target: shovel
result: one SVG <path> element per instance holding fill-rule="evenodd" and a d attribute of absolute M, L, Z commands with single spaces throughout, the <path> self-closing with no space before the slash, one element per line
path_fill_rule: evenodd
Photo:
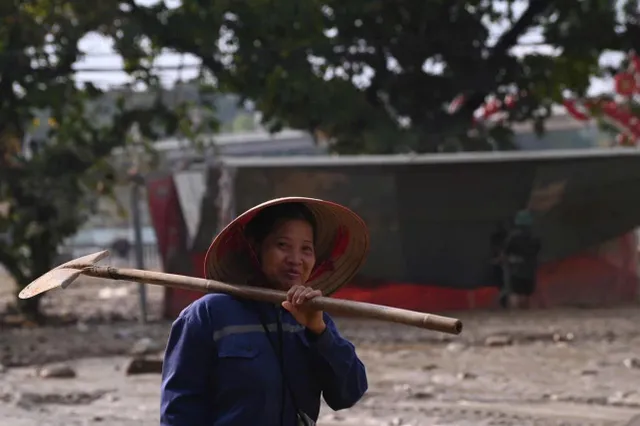
<path fill-rule="evenodd" d="M 135 269 L 100 266 L 96 263 L 110 255 L 106 250 L 72 260 L 49 271 L 31 283 L 18 294 L 21 299 L 27 299 L 55 288 L 66 288 L 82 275 L 107 279 L 151 284 L 207 293 L 222 293 L 242 298 L 279 304 L 286 300 L 286 293 L 282 291 L 243 285 L 232 285 L 217 281 L 160 272 Z M 311 305 L 331 314 L 371 319 L 407 325 L 429 330 L 458 335 L 462 330 L 462 322 L 454 318 L 373 304 L 320 296 L 309 301 Z"/>

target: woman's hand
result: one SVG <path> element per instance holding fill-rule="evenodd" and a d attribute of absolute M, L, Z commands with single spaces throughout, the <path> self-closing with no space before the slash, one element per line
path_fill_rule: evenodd
<path fill-rule="evenodd" d="M 297 321 L 315 334 L 320 334 L 325 330 L 326 326 L 323 317 L 323 311 L 319 310 L 308 305 L 307 302 L 316 297 L 322 296 L 322 291 L 299 285 L 293 285 L 287 293 L 287 300 L 282 303 L 283 308 L 290 312 Z"/>

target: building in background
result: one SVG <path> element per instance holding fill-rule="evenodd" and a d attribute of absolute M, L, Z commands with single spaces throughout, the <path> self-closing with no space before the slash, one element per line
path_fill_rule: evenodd
<path fill-rule="evenodd" d="M 177 170 L 188 169 L 194 165 L 213 161 L 217 158 L 236 157 L 275 157 L 323 155 L 327 153 L 326 147 L 315 142 L 311 134 L 296 130 L 285 130 L 276 134 L 270 134 L 264 131 L 213 135 L 210 142 L 200 149 L 196 148 L 190 141 L 173 138 L 157 141 L 154 146 L 158 154 L 158 169 L 163 170 Z M 108 246 L 112 240 L 125 236 L 133 238 L 133 232 L 131 228 L 131 207 L 130 184 L 123 184 L 115 189 L 117 204 L 105 199 L 99 205 L 100 213 L 92 217 L 75 237 L 68 240 L 63 249 L 64 257 L 80 255 L 98 248 Z M 523 150 L 580 149 L 606 145 L 607 137 L 593 125 L 585 125 L 566 115 L 559 115 L 550 118 L 546 124 L 546 132 L 541 137 L 535 134 L 530 124 L 515 126 L 516 144 Z M 161 269 L 161 263 L 153 247 L 158 244 L 152 225 L 147 199 L 144 193 L 139 202 L 139 208 L 142 215 L 145 262 L 150 267 Z M 188 205 L 199 206 L 198 197 L 202 197 L 200 177 L 183 173 L 181 186 L 191 187 L 193 191 L 181 191 L 181 203 L 185 212 L 197 209 Z M 130 151 L 119 150 L 114 153 L 113 162 L 124 176 L 130 165 Z M 195 226 L 188 218 L 189 227 Z"/>

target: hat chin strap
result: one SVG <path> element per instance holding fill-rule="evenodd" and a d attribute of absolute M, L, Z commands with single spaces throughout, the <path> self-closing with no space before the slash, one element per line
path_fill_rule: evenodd
<path fill-rule="evenodd" d="M 252 265 L 258 276 L 256 277 L 266 282 L 268 282 L 267 278 L 263 272 L 261 263 L 257 254 L 254 249 L 253 245 L 248 241 L 243 231 L 238 233 L 244 244 L 249 254 Z"/>

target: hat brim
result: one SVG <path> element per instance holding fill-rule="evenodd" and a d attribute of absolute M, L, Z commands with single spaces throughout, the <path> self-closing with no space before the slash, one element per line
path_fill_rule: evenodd
<path fill-rule="evenodd" d="M 315 289 L 321 290 L 324 295 L 328 296 L 353 279 L 364 263 L 369 249 L 369 234 L 366 224 L 357 214 L 340 204 L 318 199 L 303 197 L 286 197 L 267 201 L 248 210 L 233 220 L 215 237 L 206 254 L 204 264 L 205 278 L 233 284 L 247 284 L 256 271 L 251 259 L 250 249 L 244 238 L 244 228 L 256 214 L 265 208 L 278 204 L 295 202 L 305 205 L 314 216 L 316 223 L 316 239 L 315 243 L 316 259 L 316 268 L 321 268 L 306 284 Z"/>

